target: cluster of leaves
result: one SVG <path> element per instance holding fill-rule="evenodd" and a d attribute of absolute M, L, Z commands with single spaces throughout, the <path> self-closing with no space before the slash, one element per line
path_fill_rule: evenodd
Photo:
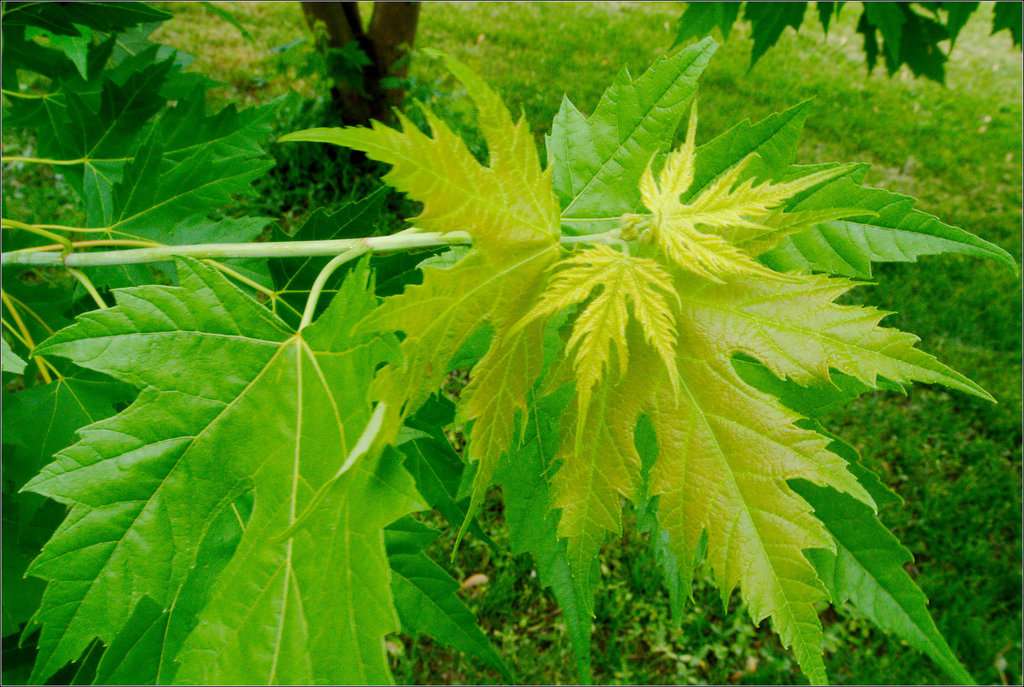
<path fill-rule="evenodd" d="M 865 2 L 856 29 L 863 37 L 863 45 L 869 72 L 873 70 L 881 52 L 890 77 L 905 63 L 915 75 L 941 82 L 946 78 L 944 64 L 949 56 L 938 43 L 949 40 L 951 52 L 958 36 L 970 17 L 979 8 L 980 2 Z M 675 45 L 708 35 L 716 28 L 727 38 L 744 5 L 743 19 L 750 22 L 753 42 L 751 67 L 776 43 L 787 26 L 799 31 L 807 10 L 808 2 L 769 3 L 751 2 L 691 2 L 679 20 Z M 995 2 L 992 34 L 1005 30 L 1010 32 L 1015 46 L 1020 46 L 1022 39 L 1022 16 L 1020 3 Z M 827 34 L 832 18 L 837 16 L 845 2 L 816 2 L 817 16 Z"/>
<path fill-rule="evenodd" d="M 424 129 L 398 114 L 400 128 L 307 129 L 284 139 L 342 144 L 393 167 L 384 180 L 423 205 L 417 230 L 470 235 L 472 243 L 423 260 L 417 255 L 364 260 L 326 283 L 331 302 L 308 324 L 301 305 L 327 259 L 283 258 L 234 264 L 180 257 L 160 271 L 135 267 L 92 269 L 82 283 L 115 289 L 116 306 L 88 310 L 41 342 L 23 323 L 38 309 L 28 295 L 6 296 L 9 282 L 28 292 L 31 273 L 4 272 L 5 305 L 18 346 L 4 349 L 4 372 L 19 374 L 25 389 L 5 395 L 4 506 L 5 583 L 27 571 L 24 594 L 4 603 L 5 635 L 16 632 L 37 648 L 31 681 L 43 681 L 82 656 L 79 679 L 99 683 L 378 683 L 390 681 L 383 639 L 389 632 L 427 633 L 514 679 L 456 594 L 458 584 L 422 552 L 437 534 L 412 516 L 431 507 L 464 533 L 487 538 L 473 517 L 490 485 L 499 484 L 515 553 L 529 553 L 565 614 L 582 681 L 589 676 L 589 637 L 600 544 L 621 529 L 624 496 L 651 542 L 675 610 L 687 602 L 695 569 L 706 562 L 725 600 L 739 586 L 756 623 L 768 617 L 811 681 L 825 682 L 818 603 L 850 601 L 881 627 L 925 652 L 959 682 L 971 680 L 935 628 L 922 595 L 902 567 L 911 556 L 879 522 L 875 510 L 898 498 L 858 462 L 857 452 L 814 421 L 825 410 L 871 390 L 924 380 L 988 399 L 984 390 L 914 347 L 916 337 L 878 326 L 884 312 L 834 302 L 878 263 L 952 251 L 1014 263 L 1001 249 L 914 209 L 910 198 L 862 186 L 864 165 L 793 165 L 806 103 L 697 145 L 696 83 L 716 47 L 708 40 L 661 59 L 638 78 L 622 71 L 587 118 L 566 99 L 548 135 L 545 170 L 529 129 L 474 72 L 450 57 L 440 56 L 477 106 L 488 163 L 480 162 L 438 115 L 424 109 Z M 204 115 L 204 80 L 181 73 L 176 56 L 151 45 L 117 59 L 112 48 L 160 18 L 142 5 L 102 5 L 87 34 L 55 5 L 5 5 L 4 46 L 22 49 L 13 69 L 33 70 L 51 79 L 33 121 L 19 92 L 9 97 L 11 110 L 36 128 L 48 159 L 66 166 L 89 214 L 87 228 L 107 241 L 170 243 L 252 240 L 269 221 L 218 216 L 218 209 L 266 169 L 261 142 L 272 108 Z M 331 212 L 317 211 L 289 240 L 370 235 L 383 193 Z M 436 394 L 451 369 L 473 367 L 457 407 Z M 451 448 L 444 428 L 467 427 L 465 456 Z M 85 73 L 74 68 L 77 45 L 66 32 L 85 38 Z M 23 225 L 34 244 L 62 228 Z M 676 151 L 668 147 L 688 110 L 687 136 Z M 64 250 L 90 249 L 96 244 L 69 241 Z M 8 565 L 8 542 L 24 566 Z"/>
<path fill-rule="evenodd" d="M 227 418 L 201 417 L 216 402 L 207 389 L 248 356 L 225 348 L 217 355 L 203 345 L 229 330 L 237 344 L 267 336 L 276 341 L 298 321 L 305 295 L 327 258 L 299 258 L 83 268 L 100 299 L 110 289 L 137 287 L 177 313 L 170 321 L 150 322 L 151 345 L 169 332 L 184 330 L 180 360 L 156 345 L 148 363 L 186 385 L 132 403 L 120 418 L 109 419 L 133 400 L 142 377 L 127 378 L 98 364 L 85 367 L 41 353 L 37 344 L 95 305 L 86 292 L 41 269 L 4 265 L 4 285 L 4 341 L 4 568 L 3 635 L 31 650 L 5 655 L 5 680 L 42 682 L 56 672 L 59 679 L 103 683 L 149 683 L 179 680 L 177 657 L 219 575 L 234 552 L 250 513 L 262 517 L 270 495 L 255 502 L 228 479 L 223 485 L 233 492 L 231 508 L 207 523 L 200 502 L 173 500 L 174 508 L 197 509 L 190 525 L 164 510 L 164 494 L 175 490 L 173 470 L 162 476 L 149 472 L 161 459 L 175 462 L 182 446 L 153 449 L 135 468 L 149 474 L 147 481 L 126 473 L 124 483 L 151 490 L 149 508 L 141 500 L 113 508 L 81 494 L 50 500 L 22 488 L 76 438 L 76 432 L 99 421 L 120 423 L 125 416 L 140 418 L 158 433 L 203 435 L 201 427 Z M 294 99 L 238 113 L 232 106 L 214 115 L 203 112 L 210 80 L 182 70 L 189 58 L 145 39 L 168 14 L 141 4 L 6 4 L 4 10 L 5 126 L 35 129 L 39 161 L 57 164 L 82 200 L 87 220 L 83 227 L 49 227 L 46 236 L 5 223 L 4 249 L 43 247 L 58 233 L 76 251 L 100 247 L 249 241 L 264 234 L 270 218 L 223 216 L 224 204 L 252 192 L 252 183 L 271 167 L 264 146 L 275 115 L 295 106 Z M 375 609 L 373 599 L 386 599 L 385 616 L 412 635 L 425 630 L 511 677 L 455 593 L 459 585 L 421 552 L 437 532 L 388 513 L 408 503 L 399 499 L 375 509 L 389 529 L 385 548 L 349 542 L 360 565 L 373 558 L 391 571 L 369 576 L 370 590 L 353 583 L 351 599 Z M 374 461 L 404 462 L 445 494 L 458 488 L 458 457 L 438 430 L 450 409 L 437 400 L 428 427 L 401 446 L 403 452 L 374 457 Z M 336 212 L 316 211 L 291 237 L 276 231 L 269 239 L 325 239 L 373 234 L 386 193 L 377 192 Z M 332 391 L 364 409 L 358 387 L 346 388 L 352 374 L 367 380 L 387 342 L 374 346 L 352 345 L 358 364 L 328 354 L 327 368 L 350 368 L 349 374 L 331 377 Z M 347 322 L 375 300 L 364 273 L 345 282 L 354 293 L 336 300 L 335 324 Z M 96 455 L 57 481 L 103 492 L 110 480 L 96 472 Z M 316 679 L 385 681 L 386 667 L 380 646 L 377 663 L 359 670 L 333 668 Z M 402 288 L 389 282 L 416 264 L 404 256 L 383 261 L 375 269 L 380 292 Z M 264 411 L 242 410 L 246 423 L 286 413 L 272 384 L 261 394 Z M 138 588 L 122 571 L 162 557 L 169 568 Z M 157 511 L 191 532 L 197 547 L 188 551 L 150 515 Z M 355 426 L 366 417 L 329 403 L 325 397 L 307 407 Z M 337 433 L 305 447 L 323 465 L 339 450 Z M 333 595 L 337 565 L 315 548 L 323 577 L 314 585 Z M 337 607 L 347 601 L 341 592 L 322 612 L 359 623 Z M 254 456 L 271 436 L 249 429 Z M 209 446 L 212 465 L 229 458 L 218 441 Z M 342 634 L 315 617 L 325 642 Z M 187 468 L 179 474 L 197 490 L 207 491 L 206 477 L 192 482 Z M 342 352 L 349 345 L 343 337 L 320 347 Z M 147 365 L 128 351 L 121 351 L 122 363 Z M 39 553 L 64 520 L 64 525 L 44 557 Z M 254 290 L 283 321 L 252 299 Z M 31 674 L 22 674 L 24 656 L 35 663 Z M 116 309 L 94 310 L 86 317 L 113 315 Z M 237 278 L 243 290 L 229 284 L 217 272 Z M 77 50 L 85 57 L 86 71 L 76 69 Z M 368 522 L 343 530 L 355 538 Z M 107 448 L 126 462 L 125 446 Z M 396 483 L 415 494 L 407 475 Z M 130 443 L 163 439 L 122 436 Z M 311 642 L 307 651 L 331 655 Z M 326 290 L 336 291 L 341 279 L 333 279 Z M 214 289 L 200 296 L 204 279 Z M 123 498 L 110 490 L 103 499 Z M 97 546 L 96 536 L 114 544 Z M 249 322 L 241 331 L 230 323 Z"/>

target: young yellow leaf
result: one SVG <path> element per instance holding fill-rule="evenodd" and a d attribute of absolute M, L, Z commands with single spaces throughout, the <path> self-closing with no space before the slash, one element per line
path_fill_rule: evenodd
<path fill-rule="evenodd" d="M 557 533 L 568 540 L 566 553 L 574 579 L 584 589 L 591 589 L 594 581 L 590 579 L 593 560 L 608 532 L 621 533 L 620 496 L 635 500 L 640 482 L 640 459 L 634 444 L 634 428 L 655 379 L 668 380 L 669 374 L 657 352 L 643 341 L 645 336 L 636 322 L 628 322 L 624 338 L 635 354 L 630 361 L 629 374 L 615 381 L 602 384 L 590 394 L 586 408 L 578 403 L 581 390 L 577 384 L 577 404 L 565 410 L 561 418 L 562 440 L 553 462 L 562 464 L 552 481 L 552 506 L 561 510 Z"/>
<path fill-rule="evenodd" d="M 846 468 L 846 462 L 826 449 L 828 441 L 816 433 L 793 426 L 796 417 L 773 398 L 744 385 L 729 365 L 681 354 L 678 369 L 684 385 L 677 406 L 665 384 L 645 409 L 657 435 L 658 457 L 650 476 L 651 495 L 659 495 L 658 512 L 660 526 L 669 532 L 670 545 L 681 566 L 694 559 L 701 533 L 707 531 L 707 556 L 724 600 L 738 584 L 755 623 L 769 616 L 784 645 L 791 646 L 802 668 L 814 684 L 826 681 L 821 655 L 822 634 L 814 603 L 828 598 L 824 588 L 802 551 L 809 548 L 834 549 L 834 543 L 808 505 L 788 487 L 787 480 L 797 478 L 830 485 L 872 505 L 872 499 Z"/>
<path fill-rule="evenodd" d="M 478 464 L 466 525 L 481 502 L 500 459 L 512 442 L 516 424 L 517 411 L 526 411 L 528 394 L 542 371 L 544 322 L 536 321 L 515 329 L 510 326 L 526 313 L 536 301 L 543 287 L 543 274 L 556 256 L 555 249 L 547 249 L 511 286 L 491 303 L 488 320 L 495 332 L 487 353 L 471 370 L 471 382 L 463 391 L 457 411 L 457 423 L 474 421 L 467 450 L 469 460 Z"/>
<path fill-rule="evenodd" d="M 746 274 L 723 275 L 718 282 L 675 268 L 672 286 L 678 300 L 668 345 L 673 354 L 669 373 L 662 352 L 636 324 L 623 320 L 628 335 L 606 340 L 605 350 L 615 347 L 617 356 L 628 356 L 629 374 L 591 390 L 577 378 L 577 406 L 561 418 L 565 434 L 558 454 L 563 465 L 553 479 L 553 506 L 561 509 L 558 534 L 567 538 L 567 550 L 574 575 L 589 582 L 590 563 L 607 533 L 621 529 L 619 498 L 636 498 L 640 467 L 632 441 L 640 412 L 650 417 L 659 449 L 649 477 L 649 495 L 658 496 L 658 517 L 683 577 L 690 573 L 702 532 L 708 535 L 708 559 L 724 598 L 739 585 L 756 622 L 769 616 L 783 643 L 791 648 L 812 682 L 826 680 L 821 654 L 822 633 L 814 604 L 828 596 L 803 550 L 813 548 L 834 550 L 834 543 L 808 504 L 789 487 L 787 480 L 803 479 L 843 491 L 873 507 L 874 501 L 820 434 L 796 426 L 799 417 L 774 398 L 742 382 L 731 366 L 732 355 L 742 351 L 759 359 L 775 374 L 804 384 L 827 382 L 833 368 L 875 387 L 880 375 L 897 382 L 914 380 L 937 382 L 985 397 L 976 385 L 914 348 L 915 336 L 877 326 L 884 313 L 868 308 L 838 305 L 832 302 L 854 284 L 849 280 L 791 274 L 786 281 L 758 279 Z M 559 273 L 536 310 L 553 311 L 587 298 L 598 285 L 609 291 L 610 265 L 590 273 L 594 260 Z M 576 328 L 587 322 L 585 308 L 577 317 Z M 661 283 L 648 290 L 662 296 Z"/>
<path fill-rule="evenodd" d="M 488 146 L 490 166 L 481 165 L 446 123 L 427 109 L 422 109 L 433 136 L 422 133 L 402 112 L 395 112 L 402 130 L 392 129 L 374 120 L 371 130 L 363 127 L 306 130 L 287 135 L 281 141 L 308 141 L 327 142 L 364 151 L 369 158 L 394 165 L 383 180 L 423 204 L 423 212 L 413 220 L 420 229 L 439 232 L 466 231 L 471 235 L 476 246 L 490 255 L 512 246 L 519 248 L 529 244 L 553 244 L 560 233 L 559 208 L 552 189 L 551 172 L 541 170 L 534 140 L 524 119 L 515 124 L 497 95 L 466 67 L 451 57 L 444 56 L 446 64 L 464 84 L 478 107 L 481 127 Z"/>
<path fill-rule="evenodd" d="M 403 331 L 407 336 L 402 343 L 403 363 L 383 368 L 374 381 L 371 391 L 376 400 L 384 400 L 395 413 L 388 424 L 397 429 L 397 420 L 418 407 L 444 382 L 450 360 L 465 340 L 478 328 L 492 321 L 501 326 L 505 317 L 526 311 L 521 301 L 542 287 L 544 271 L 557 257 L 556 248 L 547 246 L 512 254 L 496 264 L 474 249 L 451 268 L 426 267 L 422 284 L 409 287 L 401 294 L 388 298 L 363 324 L 370 329 Z"/>
<path fill-rule="evenodd" d="M 738 245 L 760 238 L 759 249 L 764 243 L 764 238 L 785 228 L 782 222 L 785 215 L 776 210 L 787 199 L 847 171 L 847 167 L 837 167 L 812 173 L 789 182 L 756 184 L 749 176 L 751 164 L 757 159 L 756 153 L 749 154 L 706 186 L 687 204 L 679 198 L 693 185 L 696 156 L 695 138 L 697 122 L 697 108 L 694 100 L 688 125 L 687 137 L 679 149 L 669 154 L 656 182 L 649 164 L 640 182 L 641 196 L 644 204 L 651 212 L 650 229 L 653 239 L 671 262 L 704 278 L 719 281 L 727 274 L 746 274 L 778 279 L 783 276 L 760 264 Z"/>
<path fill-rule="evenodd" d="M 620 380 L 626 375 L 629 357 L 626 335 L 630 302 L 633 317 L 641 326 L 647 343 L 655 349 L 670 372 L 674 370 L 675 344 L 675 320 L 667 299 L 674 297 L 672 282 L 668 274 L 653 260 L 627 256 L 604 245 L 599 244 L 563 261 L 564 269 L 556 273 L 541 299 L 524 319 L 524 323 L 551 316 L 557 312 L 590 299 L 576 317 L 572 334 L 567 342 L 566 351 L 575 350 L 575 369 L 579 425 L 584 425 L 593 388 L 604 378 L 606 368 L 612 366 L 613 350 Z"/>

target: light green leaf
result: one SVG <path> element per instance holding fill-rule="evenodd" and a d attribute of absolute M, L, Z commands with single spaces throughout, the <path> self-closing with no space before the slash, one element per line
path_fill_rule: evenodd
<path fill-rule="evenodd" d="M 871 278 L 871 262 L 914 262 L 919 256 L 946 253 L 955 253 L 998 260 L 1020 273 L 1016 261 L 1005 250 L 961 229 L 945 224 L 934 217 L 913 209 L 915 199 L 883 190 L 860 187 L 858 181 L 863 175 L 862 169 L 857 174 L 835 180 L 812 193 L 795 206 L 795 210 L 810 210 L 843 204 L 860 208 L 876 214 L 859 218 L 851 216 L 849 220 L 817 223 L 805 230 L 787 237 L 780 245 L 760 256 L 763 262 L 777 271 L 798 270 L 812 270 L 863 278 Z"/>
<path fill-rule="evenodd" d="M 408 287 L 402 294 L 390 298 L 363 323 L 366 328 L 404 331 L 407 335 L 402 345 L 404 360 L 401 366 L 389 366 L 379 373 L 374 383 L 374 395 L 388 401 L 389 408 L 402 409 L 403 414 L 417 409 L 443 381 L 449 369 L 448 363 L 466 340 L 490 318 L 511 319 L 523 314 L 543 285 L 543 273 L 558 254 L 552 246 L 509 257 L 497 264 L 490 263 L 480 251 L 473 250 L 451 268 L 428 267 L 424 269 L 423 284 Z"/>
<path fill-rule="evenodd" d="M 738 356 L 732 360 L 732 364 L 737 373 L 746 383 L 777 398 L 789 408 L 809 418 L 819 418 L 848 406 L 850 402 L 861 394 L 876 390 L 876 388 L 863 383 L 854 378 L 834 370 L 830 371 L 830 383 L 804 386 L 791 381 L 784 381 L 775 376 L 763 365 L 749 358 Z M 906 390 L 903 386 L 880 377 L 877 388 L 906 394 Z"/>
<path fill-rule="evenodd" d="M 6 339 L 0 339 L 0 346 L 2 346 L 2 350 L 0 350 L 0 368 L 4 373 L 22 374 L 27 363 L 14 353 Z"/>
<path fill-rule="evenodd" d="M 331 143 L 364 151 L 370 158 L 394 165 L 383 180 L 424 204 L 423 211 L 413 220 L 419 228 L 432 231 L 468 231 L 477 245 L 492 258 L 496 258 L 499 250 L 515 244 L 520 252 L 529 244 L 551 245 L 559 234 L 557 201 L 552 193 L 550 171 L 542 173 L 531 132 L 524 119 L 514 124 L 510 114 L 496 94 L 465 66 L 448 56 L 444 56 L 445 63 L 461 81 L 478 107 L 481 128 L 488 145 L 491 166 L 482 166 L 471 154 L 462 140 L 437 116 L 424 108 L 424 113 L 433 135 L 425 135 L 404 115 L 397 113 L 401 131 L 372 122 L 372 128 L 314 129 L 287 134 L 280 141 L 306 141 Z"/>
<path fill-rule="evenodd" d="M 252 501 L 250 492 L 234 502 L 231 508 L 222 510 L 209 527 L 198 547 L 194 564 L 166 611 L 147 596 L 141 598 L 124 628 L 105 651 L 96 671 L 96 684 L 172 684 L 178 665 L 175 659 L 184 640 L 196 625 L 196 616 L 209 599 L 210 586 L 229 561 L 237 548 L 245 524 L 251 513 Z"/>
<path fill-rule="evenodd" d="M 811 101 L 806 100 L 781 113 L 774 113 L 752 125 L 749 120 L 742 121 L 723 133 L 697 148 L 693 182 L 684 200 L 697 195 L 711 182 L 752 153 L 756 153 L 757 160 L 766 167 L 765 176 L 780 177 L 789 172 L 799 143 L 805 121 L 809 113 Z M 802 172 L 806 174 L 807 167 L 798 167 Z"/>
<path fill-rule="evenodd" d="M 657 354 L 650 355 L 637 325 L 630 322 L 627 334 L 631 356 L 628 373 L 615 383 L 607 383 L 598 388 L 588 403 L 586 417 L 581 421 L 578 415 L 578 403 L 562 414 L 563 438 L 554 459 L 562 464 L 551 483 L 551 506 L 562 509 L 557 534 L 566 539 L 569 566 L 580 589 L 591 590 L 597 582 L 589 577 L 601 545 L 609 532 L 621 533 L 620 495 L 635 501 L 640 484 L 640 458 L 634 445 L 633 432 L 653 380 L 670 378 Z M 577 387 L 577 399 L 581 392 Z"/>
<path fill-rule="evenodd" d="M 360 675 L 387 678 L 381 638 L 397 626 L 390 605 L 381 529 L 417 501 L 411 480 L 393 458 L 368 457 L 343 476 L 305 529 L 286 540 L 276 541 L 315 491 L 333 477 L 370 417 L 364 372 L 387 359 L 392 345 L 383 339 L 367 343 L 349 336 L 350 325 L 376 306 L 365 277 L 350 279 L 321 320 L 297 334 L 208 267 L 189 259 L 178 260 L 182 287 L 145 286 L 118 291 L 118 307 L 86 314 L 38 348 L 47 354 L 62 355 L 142 388 L 139 399 L 122 414 L 86 428 L 81 442 L 63 452 L 27 487 L 71 506 L 70 515 L 29 571 L 50 581 L 36 619 L 43 626 L 36 680 L 78 656 L 93 636 L 109 644 L 121 630 L 144 594 L 166 610 L 192 566 L 204 531 L 243 492 L 254 490 L 254 513 L 235 557 L 221 576 L 188 647 L 197 653 L 215 646 L 222 657 L 245 655 L 229 665 L 201 661 L 202 672 L 212 680 L 248 665 L 246 683 L 276 675 L 283 681 L 301 681 L 307 667 L 323 681 L 336 682 Z M 346 596 L 319 597 L 337 584 L 337 566 L 350 555 L 381 565 L 376 590 L 341 585 L 358 607 L 338 606 Z M 219 647 L 206 628 L 235 625 L 238 603 L 250 608 L 259 597 L 266 626 L 243 646 Z M 355 642 L 321 650 L 357 622 L 368 628 L 360 640 L 379 645 L 376 653 Z M 289 664 L 273 664 L 274 648 L 294 639 L 304 636 L 302 653 L 293 645 Z M 387 522 L 361 517 L 352 524 L 350 510 L 358 505 Z M 248 582 L 228 584 L 247 565 Z M 263 588 L 273 579 L 281 585 Z"/>
<path fill-rule="evenodd" d="M 291 526 L 316 484 L 301 485 L 308 477 L 299 474 L 290 482 L 283 471 L 257 490 L 254 511 L 234 557 L 214 584 L 209 602 L 198 617 L 198 625 L 182 646 L 176 681 L 188 684 L 259 683 L 274 684 L 330 683 L 391 684 L 383 636 L 400 630 L 391 593 L 391 576 L 384 548 L 383 529 L 392 521 L 424 506 L 396 451 L 386 450 L 383 455 L 369 455 L 330 483 L 325 497 L 317 503 L 303 525 L 289 537 L 281 537 Z M 323 449 L 312 430 L 304 430 L 313 436 L 297 443 L 296 453 Z M 326 379 L 339 371 L 326 368 Z M 328 420 L 312 415 L 305 420 Z M 270 496 L 261 504 L 261 494 Z"/>
<path fill-rule="evenodd" d="M 525 409 L 526 394 L 540 372 L 539 357 L 534 354 L 540 330 L 539 326 L 512 333 L 500 332 L 528 310 L 543 284 L 544 270 L 557 258 L 556 240 L 560 233 L 556 200 L 551 188 L 551 172 L 542 171 L 530 130 L 523 119 L 516 123 L 496 94 L 475 74 L 453 58 L 441 55 L 446 64 L 465 87 L 478 108 L 481 129 L 488 146 L 490 166 L 482 166 L 444 122 L 430 111 L 424 113 L 433 135 L 426 135 L 399 112 L 400 131 L 373 122 L 373 128 L 311 129 L 287 135 L 280 140 L 328 142 L 361 150 L 373 159 L 394 165 L 384 180 L 424 204 L 422 213 L 414 220 L 419 228 L 441 232 L 468 231 L 475 247 L 452 267 L 426 267 L 423 282 L 388 300 L 364 326 L 405 331 L 403 364 L 384 368 L 374 382 L 373 397 L 386 401 L 390 412 L 385 424 L 396 433 L 402 417 L 418 408 L 444 380 L 451 359 L 469 337 L 486 322 L 499 332 L 472 374 L 475 382 L 466 390 L 459 411 L 459 422 L 475 421 L 468 451 L 469 460 L 479 464 L 466 526 L 478 506 L 498 460 L 509 445 L 516 413 Z M 476 393 L 482 383 L 492 388 L 487 394 Z"/>
<path fill-rule="evenodd" d="M 893 329 L 881 328 L 877 324 L 886 313 L 870 308 L 835 304 L 834 300 L 856 284 L 848 279 L 814 275 L 790 282 L 732 279 L 725 285 L 683 276 L 677 280 L 677 289 L 684 304 L 679 322 L 681 337 L 692 331 L 703 344 L 719 352 L 713 355 L 707 348 L 694 350 L 699 356 L 711 358 L 741 352 L 760 360 L 778 377 L 789 377 L 801 384 L 830 381 L 829 369 L 836 369 L 873 388 L 878 388 L 880 376 L 896 382 L 919 381 L 942 384 L 991 401 L 991 396 L 972 381 L 941 364 L 932 356 L 914 348 L 918 337 Z"/>
<path fill-rule="evenodd" d="M 672 552 L 683 580 L 690 579 L 703 531 L 707 532 L 707 556 L 724 599 L 739 585 L 755 623 L 769 616 L 784 645 L 792 647 L 801 667 L 813 682 L 824 682 L 825 675 L 821 657 L 821 629 L 813 603 L 826 598 L 823 588 L 801 552 L 805 548 L 831 548 L 831 540 L 803 502 L 785 485 L 785 480 L 799 476 L 817 483 L 831 484 L 870 503 L 872 499 L 845 468 L 845 462 L 827 450 L 827 441 L 817 434 L 792 426 L 797 418 L 772 398 L 745 385 L 729 367 L 681 354 L 678 365 L 684 388 L 677 408 L 665 382 L 645 409 L 657 436 L 658 458 L 651 470 L 650 495 L 659 495 L 658 512 L 660 527 L 668 531 Z"/>

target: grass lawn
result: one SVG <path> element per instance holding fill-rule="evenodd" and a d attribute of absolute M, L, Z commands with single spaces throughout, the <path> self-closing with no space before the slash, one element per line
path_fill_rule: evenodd
<path fill-rule="evenodd" d="M 1021 683 L 1021 280 L 1002 265 L 954 256 L 939 256 L 911 264 L 878 265 L 874 282 L 851 297 L 897 313 L 886 322 L 921 336 L 921 347 L 981 384 L 1000 401 L 996 406 L 936 387 L 917 385 L 906 396 L 871 394 L 830 418 L 827 426 L 859 449 L 864 459 L 905 501 L 880 515 L 917 558 L 910 571 L 930 599 L 935 620 L 966 667 L 982 683 Z M 789 30 L 749 73 L 749 29 L 742 24 L 719 50 L 702 80 L 700 143 L 746 118 L 758 119 L 814 97 L 798 162 L 860 161 L 872 163 L 868 184 L 915 196 L 921 209 L 996 243 L 1021 260 L 1022 59 L 1006 32 L 990 38 L 992 6 L 984 5 L 962 32 L 949 64 L 946 86 L 914 78 L 905 69 L 890 79 L 880 66 L 869 76 L 855 29 L 860 10 L 852 4 L 843 10 L 826 38 L 810 12 L 799 35 Z M 424 4 L 416 45 L 448 51 L 481 73 L 515 111 L 522 110 L 541 142 L 564 94 L 587 113 L 621 67 L 640 72 L 671 45 L 681 3 L 486 3 Z M 803 681 L 794 661 L 765 624 L 754 628 L 737 595 L 726 609 L 703 576 L 696 583 L 695 599 L 682 618 L 670 619 L 667 597 L 643 537 L 628 529 L 624 538 L 605 547 L 593 635 L 595 681 L 603 683 L 782 683 Z M 298 3 L 221 3 L 254 35 L 253 43 L 198 3 L 157 3 L 177 13 L 153 38 L 198 56 L 194 68 L 226 84 L 213 95 L 222 102 L 262 103 L 292 88 L 309 97 L 324 91 L 316 77 L 297 78 L 270 50 L 308 35 Z M 468 541 L 449 568 L 460 579 L 483 572 L 490 582 L 466 591 L 465 598 L 522 682 L 553 683 L 576 681 L 568 638 L 556 605 L 537 582 L 529 559 L 496 554 L 480 542 Z M 925 657 L 876 630 L 851 607 L 824 612 L 827 668 L 838 683 L 943 683 L 946 679 Z M 465 683 L 500 681 L 500 677 L 425 639 L 396 637 L 389 644 L 398 681 Z M 435 97 L 456 87 L 434 64 L 419 56 L 411 63 L 419 94 Z M 502 544 L 500 498 L 494 493 L 483 516 L 485 527 Z M 438 562 L 447 565 L 450 537 L 438 544 Z M 313 187 L 329 181 L 311 177 L 292 182 Z M 286 218 L 308 209 L 282 207 L 276 213 Z"/>

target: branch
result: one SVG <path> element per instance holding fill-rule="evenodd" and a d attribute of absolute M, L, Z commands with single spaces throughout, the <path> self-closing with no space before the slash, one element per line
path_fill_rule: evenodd
<path fill-rule="evenodd" d="M 376 237 L 326 240 L 250 243 L 218 243 L 164 246 L 146 248 L 71 254 L 62 259 L 60 253 L 25 250 L 6 252 L 0 255 L 0 265 L 64 265 L 70 267 L 86 267 L 157 262 L 180 256 L 199 258 L 240 258 L 334 256 L 356 247 L 362 247 L 374 252 L 465 244 L 471 243 L 471 237 L 467 232 L 456 231 L 444 233 L 437 232 L 409 233 Z"/>
<path fill-rule="evenodd" d="M 176 256 L 185 256 L 200 259 L 227 259 L 236 258 L 336 256 L 349 250 L 358 249 L 362 252 L 380 252 L 455 245 L 468 245 L 473 242 L 470 234 L 462 231 L 413 233 L 414 228 L 394 235 L 360 238 L 324 240 L 251 243 L 218 243 L 157 246 L 144 248 L 69 254 L 63 257 L 55 251 L 43 252 L 38 247 L 0 253 L 0 265 L 63 265 L 67 267 L 89 267 L 158 262 L 169 260 Z M 621 238 L 619 229 L 607 232 L 578 236 L 564 236 L 559 239 L 560 244 L 568 246 L 578 243 L 602 243 L 622 246 L 625 242 Z"/>

